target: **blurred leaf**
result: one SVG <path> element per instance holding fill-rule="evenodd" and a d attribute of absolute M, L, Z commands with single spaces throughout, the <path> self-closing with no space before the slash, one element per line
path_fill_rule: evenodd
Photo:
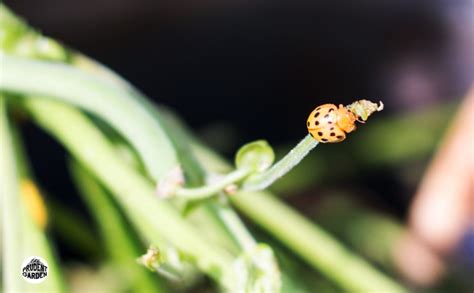
<path fill-rule="evenodd" d="M 10 132 L 7 117 L 4 97 L 0 97 L 0 138 L 2 150 L 0 160 L 0 174 L 3 197 L 2 195 L 3 229 L 4 242 L 3 251 L 3 263 L 2 268 L 4 276 L 3 280 L 4 290 L 8 292 L 20 291 L 24 292 L 29 291 L 41 290 L 47 292 L 64 292 L 65 290 L 61 272 L 53 252 L 44 233 L 39 226 L 35 223 L 27 209 L 24 201 L 21 196 L 19 188 L 18 172 L 15 159 L 23 154 L 15 154 L 14 146 Z M 48 262 L 48 276 L 41 284 L 31 284 L 26 282 L 19 273 L 21 269 L 21 263 L 30 256 L 40 256 Z"/>
<path fill-rule="evenodd" d="M 54 98 L 78 106 L 91 112 L 105 120 L 124 136 L 137 150 L 151 177 L 156 180 L 178 165 L 176 155 L 171 143 L 158 122 L 135 98 L 133 94 L 75 68 L 64 64 L 39 61 L 11 56 L 3 55 L 2 62 L 2 69 L 5 73 L 0 82 L 0 89 L 23 94 L 35 99 Z"/>
<path fill-rule="evenodd" d="M 328 195 L 316 208 L 314 216 L 322 226 L 332 232 L 365 256 L 381 265 L 387 270 L 393 270 L 393 250 L 402 236 L 405 229 L 402 224 L 390 216 L 362 206 L 348 196 L 342 193 L 338 194 L 333 193 Z"/>
<path fill-rule="evenodd" d="M 117 207 L 112 201 L 103 189 L 85 169 L 77 163 L 71 162 L 69 165 L 70 171 L 83 199 L 87 205 L 99 228 L 101 239 L 105 244 L 106 250 L 111 258 L 115 268 L 122 278 L 128 280 L 128 284 L 137 292 L 162 292 L 163 290 L 153 278 L 141 267 L 137 265 L 135 259 L 140 255 L 143 248 L 135 238 L 134 231 L 130 231 L 131 227 L 125 222 Z"/>

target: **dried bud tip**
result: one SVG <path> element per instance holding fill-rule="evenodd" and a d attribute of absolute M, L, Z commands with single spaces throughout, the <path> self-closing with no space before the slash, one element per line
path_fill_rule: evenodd
<path fill-rule="evenodd" d="M 237 192 L 238 188 L 239 187 L 235 184 L 231 184 L 229 185 L 224 188 L 224 192 L 229 195 L 233 195 Z"/>
<path fill-rule="evenodd" d="M 141 257 L 137 259 L 137 262 L 143 265 L 152 271 L 156 271 L 156 269 L 161 265 L 162 261 L 163 263 L 160 251 L 157 247 L 151 246 L 147 250 L 146 254 L 142 255 Z"/>
<path fill-rule="evenodd" d="M 382 111 L 384 109 L 384 105 L 382 101 L 379 101 L 379 107 L 378 105 L 377 111 Z"/>
<path fill-rule="evenodd" d="M 371 114 L 375 112 L 377 112 L 383 110 L 384 106 L 384 105 L 380 100 L 379 103 L 380 104 L 374 103 L 368 100 L 363 99 L 355 102 L 346 106 L 347 109 L 355 115 L 362 121 L 366 121 Z"/>

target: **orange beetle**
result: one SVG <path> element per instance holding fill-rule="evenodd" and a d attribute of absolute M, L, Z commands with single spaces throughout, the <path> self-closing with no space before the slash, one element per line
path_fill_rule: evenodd
<path fill-rule="evenodd" d="M 319 106 L 311 112 L 307 120 L 307 127 L 311 136 L 320 142 L 325 143 L 336 143 L 342 141 L 346 138 L 346 133 L 350 133 L 356 129 L 355 121 L 358 121 L 364 123 L 371 114 L 376 111 L 381 111 L 383 108 L 383 104 L 378 105 L 366 100 L 359 100 L 345 107 L 341 103 L 338 108 L 335 104 L 326 104 Z"/>

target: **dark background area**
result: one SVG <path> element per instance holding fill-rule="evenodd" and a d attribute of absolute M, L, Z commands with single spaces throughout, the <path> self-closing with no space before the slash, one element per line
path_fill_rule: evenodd
<path fill-rule="evenodd" d="M 274 145 L 296 141 L 306 134 L 306 115 L 316 106 L 323 103 L 348 103 L 359 98 L 383 100 L 386 105 L 385 115 L 415 111 L 446 99 L 458 99 L 465 93 L 474 75 L 471 37 L 472 5 L 469 1 L 374 1 L 324 1 L 286 0 L 249 2 L 245 1 L 201 1 L 197 2 L 112 0 L 86 1 L 58 0 L 6 0 L 6 4 L 42 32 L 98 60 L 118 72 L 155 101 L 172 107 L 195 130 L 203 134 L 211 145 L 220 146 L 223 152 L 231 155 L 240 144 L 263 137 Z M 74 193 L 64 166 L 64 153 L 57 151 L 58 145 L 31 126 L 26 126 L 24 132 L 36 172 L 46 189 L 58 194 Z M 403 187 L 390 169 L 374 173 L 363 173 L 359 178 L 344 182 L 349 189 L 362 184 L 374 193 L 383 192 L 385 205 L 401 216 L 405 211 L 409 198 L 398 195 L 413 193 L 415 187 Z M 221 136 L 213 136 L 217 126 L 229 130 L 228 143 L 223 145 Z"/>
<path fill-rule="evenodd" d="M 358 98 L 384 99 L 388 111 L 409 111 L 441 99 L 461 96 L 469 84 L 469 68 L 465 63 L 467 56 L 458 53 L 463 39 L 458 35 L 469 22 L 459 24 L 463 7 L 468 5 L 467 1 L 324 1 L 285 0 L 252 2 L 242 1 L 213 1 L 195 2 L 111 0 L 91 1 L 16 0 L 5 2 L 41 31 L 98 60 L 114 69 L 156 101 L 173 107 L 195 129 L 217 122 L 228 122 L 238 129 L 242 141 L 263 137 L 277 143 L 298 139 L 306 132 L 304 125 L 306 117 L 313 107 L 325 102 L 346 103 Z"/>

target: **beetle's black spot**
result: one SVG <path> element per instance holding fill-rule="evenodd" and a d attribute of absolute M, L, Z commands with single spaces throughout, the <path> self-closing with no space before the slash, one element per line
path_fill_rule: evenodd
<path fill-rule="evenodd" d="M 335 134 L 336 133 L 332 132 L 331 131 L 330 136 L 335 136 Z"/>
<path fill-rule="evenodd" d="M 332 124 L 333 122 L 332 121 L 328 121 L 328 124 Z"/>
<path fill-rule="evenodd" d="M 321 108 L 322 107 L 317 107 L 316 110 L 320 110 Z"/>
<path fill-rule="evenodd" d="M 344 137 L 340 135 L 339 135 L 335 137 L 339 138 L 337 139 L 342 139 Z"/>
<path fill-rule="evenodd" d="M 315 125 L 319 125 L 319 121 L 315 121 Z"/>
<path fill-rule="evenodd" d="M 335 110 L 332 108 L 328 111 L 331 112 Z"/>
<path fill-rule="evenodd" d="M 331 127 L 330 130 L 334 130 L 334 127 Z"/>
<path fill-rule="evenodd" d="M 320 139 L 324 142 L 327 142 L 329 140 L 325 138 Z"/>
<path fill-rule="evenodd" d="M 307 127 L 311 126 L 310 125 L 310 122 L 308 120 L 307 122 Z"/>
<path fill-rule="evenodd" d="M 330 117 L 329 116 L 329 114 L 327 114 L 323 117 L 326 118 Z"/>
<path fill-rule="evenodd" d="M 316 133 L 319 135 L 317 136 L 322 136 L 324 134 L 321 132 Z"/>
<path fill-rule="evenodd" d="M 317 118 L 319 116 L 320 112 L 316 112 L 314 116 L 314 118 Z"/>

